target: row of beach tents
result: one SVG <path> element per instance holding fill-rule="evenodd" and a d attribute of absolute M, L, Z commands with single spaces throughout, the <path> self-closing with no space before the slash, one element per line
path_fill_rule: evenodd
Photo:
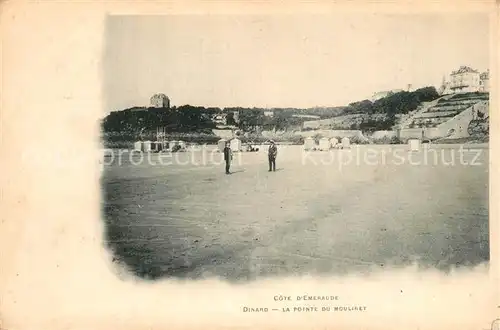
<path fill-rule="evenodd" d="M 304 150 L 328 150 L 336 148 L 345 149 L 350 148 L 350 142 L 349 138 L 345 137 L 340 140 L 340 141 L 336 138 L 331 138 L 329 139 L 325 137 L 320 139 L 319 140 L 317 145 L 316 141 L 312 137 L 308 137 L 304 139 Z"/>
<path fill-rule="evenodd" d="M 145 152 L 159 152 L 168 150 L 173 151 L 185 151 L 187 148 L 186 142 L 182 141 L 138 141 L 134 143 L 134 150 Z M 346 137 L 340 141 L 335 138 L 327 139 L 329 138 L 321 138 L 318 145 L 313 138 L 309 137 L 304 140 L 304 150 L 328 150 L 334 148 L 350 148 L 350 140 Z M 218 150 L 222 153 L 228 140 L 231 148 L 230 149 L 234 152 L 240 152 L 244 150 L 241 139 L 234 138 L 229 140 L 221 139 L 218 142 Z M 254 148 L 246 148 L 249 150 L 259 150 Z"/>
<path fill-rule="evenodd" d="M 177 151 L 184 151 L 187 147 L 186 142 L 182 141 L 138 141 L 134 143 L 134 150 L 145 152 L 159 152 L 164 150 Z"/>
<path fill-rule="evenodd" d="M 239 152 L 243 151 L 242 147 L 242 143 L 240 139 L 236 138 L 234 138 L 230 140 L 222 139 L 221 138 L 218 142 L 218 149 L 220 152 L 224 152 L 223 151 L 227 142 L 229 141 L 231 151 L 235 152 Z"/>
<path fill-rule="evenodd" d="M 304 150 L 317 150 L 324 151 L 332 149 L 350 149 L 350 142 L 349 138 L 345 137 L 339 141 L 337 138 L 333 138 L 329 139 L 324 137 L 319 140 L 317 145 L 315 140 L 311 137 L 309 137 L 304 140 Z M 421 141 L 415 138 L 413 138 L 408 140 L 408 146 L 410 151 L 419 151 L 421 144 L 424 148 L 428 148 L 431 142 L 427 140 Z"/>
<path fill-rule="evenodd" d="M 350 148 L 350 142 L 349 138 L 345 137 L 339 141 L 337 138 L 330 138 L 332 139 L 324 138 L 320 139 L 318 145 L 312 137 L 309 137 L 304 139 L 304 150 L 329 150 L 333 148 L 339 148 L 343 149 Z M 243 151 L 241 141 L 237 138 L 229 140 L 222 139 L 218 141 L 218 150 L 222 153 L 227 141 L 229 141 L 230 145 L 230 149 L 234 152 L 238 152 Z"/>
<path fill-rule="evenodd" d="M 134 143 L 134 150 L 145 152 L 159 152 L 168 150 L 171 151 L 187 151 L 187 144 L 183 141 L 138 141 Z M 337 138 L 320 138 L 317 144 L 315 139 L 311 137 L 304 138 L 304 150 L 312 151 L 317 150 L 324 151 L 332 149 L 350 149 L 350 140 L 346 136 L 339 141 Z M 244 151 L 241 140 L 237 138 L 230 139 L 232 140 L 221 139 L 218 141 L 217 148 L 222 153 L 228 140 L 230 144 L 230 149 L 234 152 L 239 152 Z M 415 151 L 419 150 L 420 142 L 418 139 L 410 139 L 408 142 L 409 149 Z M 258 151 L 258 148 L 254 148 L 251 146 L 246 150 L 254 151 Z"/>
<path fill-rule="evenodd" d="M 133 149 L 139 151 L 145 152 L 149 152 L 172 151 L 184 151 L 188 148 L 186 142 L 182 141 L 136 141 L 134 145 Z M 243 151 L 242 144 L 241 140 L 236 138 L 231 140 L 230 141 L 230 147 L 232 151 Z M 227 141 L 228 140 L 222 139 L 218 141 L 218 149 L 222 152 Z"/>

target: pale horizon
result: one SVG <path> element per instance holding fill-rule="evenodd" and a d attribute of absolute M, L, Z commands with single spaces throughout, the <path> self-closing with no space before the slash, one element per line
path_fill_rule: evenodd
<path fill-rule="evenodd" d="M 381 15 L 357 14 L 336 15 L 242 16 L 112 16 L 107 19 L 103 67 L 106 113 L 136 106 L 148 106 L 150 97 L 157 93 L 164 93 L 170 98 L 171 106 L 189 105 L 222 108 L 228 107 L 301 108 L 340 106 L 370 98 L 376 92 L 397 89 L 406 90 L 409 83 L 415 89 L 427 86 L 439 87 L 443 77 L 464 64 L 482 72 L 489 68 L 489 21 L 487 15 L 478 13 L 461 14 Z"/>

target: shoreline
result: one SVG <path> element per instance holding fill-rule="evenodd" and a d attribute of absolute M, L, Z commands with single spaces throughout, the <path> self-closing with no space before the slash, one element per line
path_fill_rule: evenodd
<path fill-rule="evenodd" d="M 421 146 L 420 151 L 428 149 L 461 149 L 459 148 L 468 149 L 489 149 L 489 142 L 484 142 L 482 143 L 432 143 L 427 147 Z M 350 150 L 358 148 L 363 149 L 367 149 L 371 148 L 376 149 L 395 149 L 408 148 L 408 144 L 352 144 Z M 189 148 L 182 153 L 191 152 L 198 152 L 207 149 L 217 149 L 217 144 L 206 143 L 208 144 L 199 144 L 196 149 Z M 118 151 L 122 150 L 134 151 L 134 148 L 122 148 L 118 147 L 114 148 L 106 148 L 101 145 L 100 149 L 102 152 L 109 151 Z M 262 144 L 251 144 L 257 147 L 260 151 L 254 152 L 243 151 L 240 153 L 244 154 L 249 153 L 249 154 L 266 152 L 265 147 L 268 145 Z M 293 144 L 281 144 L 277 141 L 277 145 L 287 149 L 292 148 L 303 149 L 303 145 Z M 316 153 L 325 153 L 343 150 L 334 148 L 328 150 L 321 150 L 309 151 Z M 142 153 L 158 154 L 162 152 L 144 152 Z M 346 150 L 350 149 L 343 149 Z"/>

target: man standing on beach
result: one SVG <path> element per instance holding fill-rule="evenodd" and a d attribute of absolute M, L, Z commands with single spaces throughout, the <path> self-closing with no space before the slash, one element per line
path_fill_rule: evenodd
<path fill-rule="evenodd" d="M 225 147 L 223 150 L 224 154 L 224 158 L 226 166 L 225 168 L 225 172 L 226 174 L 230 174 L 230 166 L 232 158 L 232 151 L 231 151 L 229 142 L 226 142 Z"/>
<path fill-rule="evenodd" d="M 268 150 L 269 169 L 269 173 L 271 171 L 275 171 L 276 169 L 276 162 L 277 152 L 277 148 L 273 140 L 270 141 L 270 146 Z"/>

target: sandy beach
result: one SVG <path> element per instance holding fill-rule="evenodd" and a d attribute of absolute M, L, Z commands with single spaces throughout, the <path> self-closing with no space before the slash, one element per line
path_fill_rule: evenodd
<path fill-rule="evenodd" d="M 299 146 L 282 146 L 279 150 L 276 172 L 268 172 L 265 150 L 254 153 L 235 154 L 231 175 L 225 175 L 221 155 L 212 148 L 169 155 L 123 155 L 119 163 L 117 155 L 105 165 L 102 180 L 103 202 L 103 217 L 106 224 L 106 244 L 113 252 L 116 261 L 138 276 L 153 279 L 162 277 L 195 278 L 215 276 L 232 281 L 242 281 L 268 276 L 323 274 L 367 273 L 374 269 L 405 266 L 416 262 L 422 268 L 435 268 L 445 272 L 453 268 L 476 265 L 489 260 L 488 195 L 488 145 L 437 145 L 411 153 L 406 145 L 389 146 L 352 146 L 351 150 L 336 150 L 307 153 Z"/>

